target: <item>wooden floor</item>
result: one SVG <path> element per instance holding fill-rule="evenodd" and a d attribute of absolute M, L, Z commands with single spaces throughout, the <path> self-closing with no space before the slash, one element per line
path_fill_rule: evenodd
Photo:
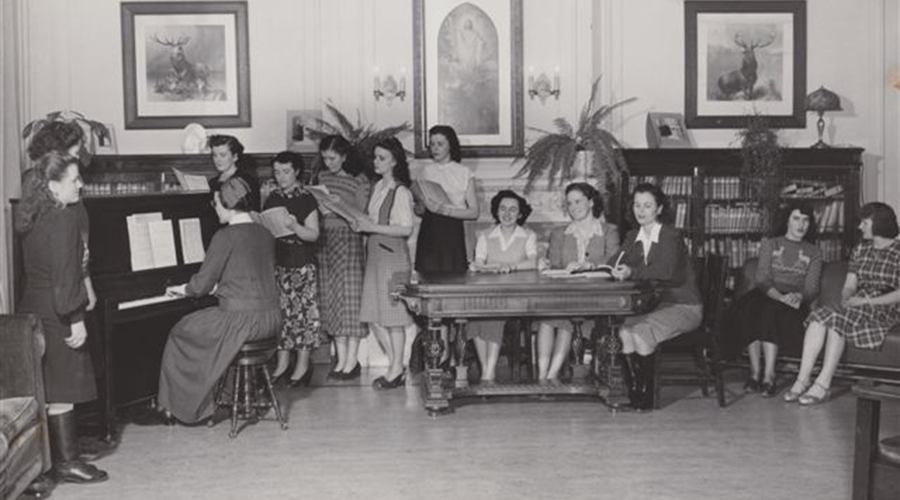
<path fill-rule="evenodd" d="M 289 407 L 290 430 L 281 431 L 276 423 L 264 421 L 243 431 L 236 440 L 229 440 L 227 422 L 212 428 L 126 426 L 117 453 L 96 463 L 110 473 L 110 481 L 95 486 L 60 485 L 53 494 L 54 499 L 236 499 L 240 498 L 331 499 L 577 499 L 845 499 L 850 498 L 856 399 L 847 390 L 829 404 L 806 408 L 756 396 L 744 396 L 724 409 L 690 389 L 664 388 L 664 409 L 647 414 L 611 413 L 594 401 L 547 402 L 524 399 L 508 402 L 464 405 L 452 414 L 432 419 L 422 409 L 419 386 L 378 393 L 368 385 L 376 369 L 360 381 L 292 390 L 281 394 Z M 883 408 L 883 429 L 894 434 L 900 432 L 900 405 Z M 742 381 L 734 379 L 728 390 L 738 393 Z"/>

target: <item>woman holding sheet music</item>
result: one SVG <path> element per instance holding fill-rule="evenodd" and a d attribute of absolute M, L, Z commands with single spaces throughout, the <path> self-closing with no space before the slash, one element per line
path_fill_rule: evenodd
<path fill-rule="evenodd" d="M 405 327 L 412 324 L 413 320 L 404 303 L 391 297 L 391 292 L 409 281 L 411 268 L 407 239 L 413 232 L 412 196 L 409 189 L 410 177 L 405 151 L 399 140 L 392 137 L 378 143 L 374 149 L 374 161 L 375 173 L 382 177 L 374 186 L 368 206 L 368 217 L 352 223 L 353 228 L 368 235 L 366 248 L 367 252 L 360 319 L 370 325 L 378 342 L 387 355 L 390 365 L 386 375 L 375 380 L 373 386 L 377 389 L 389 389 L 403 386 L 405 381 L 403 362 L 405 342 Z"/>
<path fill-rule="evenodd" d="M 297 153 L 285 151 L 275 156 L 272 161 L 273 173 L 277 186 L 267 199 L 264 208 L 285 207 L 290 215 L 291 221 L 287 228 L 293 233 L 276 239 L 276 275 L 280 292 L 283 321 L 276 366 L 273 376 L 277 379 L 287 372 L 291 351 L 296 352 L 296 363 L 288 385 L 292 387 L 299 385 L 309 386 L 314 369 L 310 362 L 310 352 L 321 345 L 319 308 L 318 307 L 316 261 L 314 245 L 319 236 L 319 220 L 316 200 L 300 183 L 303 166 L 302 157 Z"/>
<path fill-rule="evenodd" d="M 815 244 L 816 230 L 814 213 L 810 204 L 792 203 L 783 210 L 772 238 L 762 239 L 755 279 L 756 287 L 739 298 L 728 315 L 729 327 L 725 329 L 729 334 L 724 345 L 725 357 L 729 359 L 739 356 L 743 348 L 747 347 L 750 363 L 750 376 L 744 385 L 745 392 L 760 392 L 765 398 L 776 395 L 775 364 L 778 351 L 785 348 L 791 353 L 801 352 L 804 328 L 803 322 L 809 312 L 809 304 L 818 296 L 820 277 L 823 262 L 821 249 Z M 764 355 L 764 371 L 760 366 L 760 353 Z"/>
<path fill-rule="evenodd" d="M 209 145 L 211 149 L 211 154 L 215 167 L 218 172 L 217 176 L 209 180 L 210 190 L 215 192 L 222 183 L 233 177 L 243 178 L 250 188 L 249 199 L 251 210 L 256 211 L 260 210 L 260 187 L 258 179 L 246 169 L 242 168 L 244 147 L 242 143 L 235 137 L 230 135 L 212 135 L 209 139 Z"/>
<path fill-rule="evenodd" d="M 635 409 L 648 410 L 653 408 L 654 392 L 654 351 L 659 343 L 698 327 L 702 318 L 702 303 L 689 253 L 680 232 L 669 224 L 662 224 L 672 216 L 668 198 L 657 185 L 646 183 L 636 185 L 632 195 L 632 216 L 637 229 L 631 230 L 624 239 L 621 254 L 610 259 L 609 264 L 614 266 L 612 273 L 616 279 L 646 280 L 655 282 L 660 294 L 660 303 L 648 314 L 627 317 L 619 331 L 625 362 L 623 366 L 631 404 Z"/>
<path fill-rule="evenodd" d="M 323 334 L 334 338 L 337 359 L 328 377 L 341 380 L 351 380 L 360 377 L 361 368 L 357 358 L 360 340 L 368 335 L 368 327 L 359 320 L 362 291 L 365 252 L 362 235 L 352 231 L 347 220 L 320 205 L 322 217 L 318 247 L 319 282 L 321 322 Z M 323 138 L 319 144 L 320 160 L 327 169 L 318 174 L 318 184 L 326 188 L 330 194 L 337 197 L 344 203 L 362 212 L 366 210 L 371 186 L 369 181 L 362 171 L 362 164 L 354 147 L 343 136 L 331 135 Z"/>
<path fill-rule="evenodd" d="M 593 186 L 583 182 L 569 184 L 565 189 L 566 209 L 572 221 L 568 226 L 554 229 L 551 233 L 547 258 L 541 260 L 539 268 L 564 269 L 570 272 L 592 270 L 595 266 L 602 265 L 619 250 L 619 235 L 617 227 L 602 220 L 603 203 L 599 193 Z M 570 320 L 546 320 L 541 322 L 538 333 L 538 363 L 539 379 L 556 380 L 571 348 L 573 325 Z M 583 332 L 590 332 L 595 324 L 591 319 L 583 322 Z"/>

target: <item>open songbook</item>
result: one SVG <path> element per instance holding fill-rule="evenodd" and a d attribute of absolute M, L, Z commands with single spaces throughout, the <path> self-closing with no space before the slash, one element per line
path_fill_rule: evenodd
<path fill-rule="evenodd" d="M 411 190 L 415 199 L 420 200 L 426 198 L 436 203 L 447 204 L 451 204 L 449 197 L 444 189 L 438 183 L 423 179 L 416 179 L 411 186 Z"/>
<path fill-rule="evenodd" d="M 206 177 L 202 175 L 186 174 L 175 168 L 172 169 L 181 188 L 185 191 L 200 191 L 207 192 L 210 190 L 208 181 Z"/>
<path fill-rule="evenodd" d="M 354 206 L 345 202 L 337 196 L 332 194 L 325 186 L 319 185 L 313 185 L 305 187 L 315 198 L 318 204 L 350 222 L 357 222 L 369 218 L 366 214 Z"/>
<path fill-rule="evenodd" d="M 289 213 L 285 207 L 280 206 L 268 209 L 262 212 L 251 212 L 250 216 L 253 221 L 266 227 L 272 234 L 276 238 L 295 234 L 289 229 L 292 219 Z"/>
<path fill-rule="evenodd" d="M 546 269 L 541 272 L 542 275 L 553 278 L 576 277 L 581 277 L 592 278 L 597 277 L 608 278 L 612 277 L 612 273 L 613 267 L 608 265 L 598 265 L 591 269 L 583 269 L 571 271 L 564 269 Z"/>

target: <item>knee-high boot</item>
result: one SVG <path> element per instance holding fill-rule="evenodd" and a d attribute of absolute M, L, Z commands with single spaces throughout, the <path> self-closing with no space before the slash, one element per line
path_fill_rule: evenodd
<path fill-rule="evenodd" d="M 645 356 L 635 354 L 636 358 L 640 358 L 639 364 L 640 380 L 640 398 L 639 407 L 643 410 L 653 410 L 655 406 L 655 373 L 656 369 L 655 362 L 655 353 Z"/>
<path fill-rule="evenodd" d="M 107 473 L 90 464 L 85 463 L 80 458 L 75 415 L 73 411 L 48 416 L 48 425 L 51 453 L 53 463 L 51 473 L 58 482 L 87 483 L 95 483 L 105 481 L 108 477 Z"/>
<path fill-rule="evenodd" d="M 640 398 L 639 386 L 640 382 L 637 367 L 638 362 L 636 359 L 638 354 L 632 353 L 620 355 L 620 361 L 622 368 L 623 380 L 628 392 L 629 401 L 632 407 L 638 409 Z"/>

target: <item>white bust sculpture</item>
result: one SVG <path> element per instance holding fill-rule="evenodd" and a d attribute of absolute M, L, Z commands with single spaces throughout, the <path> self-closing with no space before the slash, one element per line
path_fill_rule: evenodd
<path fill-rule="evenodd" d="M 186 126 L 184 130 L 184 138 L 181 147 L 182 153 L 187 154 L 199 154 L 208 152 L 207 137 L 205 129 L 202 125 L 195 123 L 191 123 Z"/>

